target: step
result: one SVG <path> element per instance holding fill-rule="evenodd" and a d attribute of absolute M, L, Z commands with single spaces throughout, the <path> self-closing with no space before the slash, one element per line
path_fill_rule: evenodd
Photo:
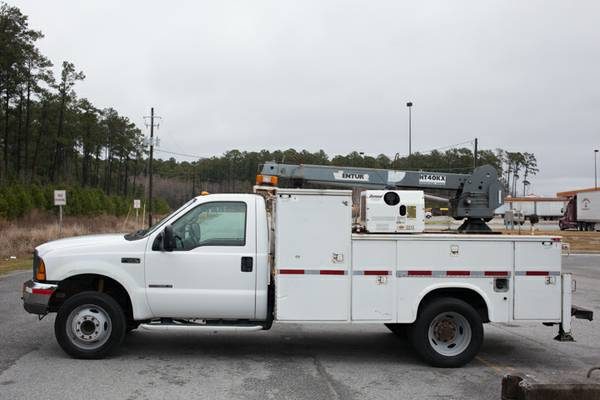
<path fill-rule="evenodd" d="M 215 331 L 224 332 L 240 332 L 259 331 L 265 328 L 261 325 L 240 325 L 232 324 L 234 325 L 214 324 L 184 324 L 162 323 L 148 323 L 146 324 L 140 324 L 139 328 L 144 330 L 151 331 L 206 331 L 217 332 Z"/>

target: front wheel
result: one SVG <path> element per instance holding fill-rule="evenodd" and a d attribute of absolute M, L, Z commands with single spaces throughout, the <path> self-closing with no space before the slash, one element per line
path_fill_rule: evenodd
<path fill-rule="evenodd" d="M 483 326 L 481 318 L 477 311 L 467 303 L 461 300 L 453 298 L 438 298 L 425 305 L 410 331 L 409 336 L 414 348 L 421 357 L 432 366 L 450 368 L 463 366 L 472 360 L 480 349 L 483 339 Z"/>
<path fill-rule="evenodd" d="M 75 358 L 103 358 L 120 345 L 124 338 L 126 330 L 126 319 L 123 311 L 119 304 L 111 297 L 106 294 L 97 292 L 82 292 L 67 299 L 62 305 L 58 311 L 55 323 L 55 335 L 59 344 L 66 353 Z"/>

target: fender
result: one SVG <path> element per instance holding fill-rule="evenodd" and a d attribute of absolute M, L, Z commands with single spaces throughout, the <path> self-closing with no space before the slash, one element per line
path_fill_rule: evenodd
<path fill-rule="evenodd" d="M 50 277 L 53 281 L 61 281 L 76 275 L 93 274 L 105 276 L 114 280 L 123 286 L 131 299 L 133 315 L 134 319 L 138 320 L 151 318 L 152 314 L 147 303 L 144 282 L 144 266 L 141 262 L 139 273 L 135 274 L 140 276 L 135 276 L 128 271 L 119 267 L 115 268 L 115 264 L 102 260 L 100 257 L 95 260 L 72 260 L 66 263 L 58 265 L 54 265 L 50 264 L 48 269 L 53 272 Z M 139 281 L 140 277 L 143 280 Z"/>
<path fill-rule="evenodd" d="M 421 291 L 412 305 L 411 310 L 411 319 L 408 323 L 415 323 L 419 306 L 426 295 L 437 289 L 466 289 L 474 291 L 481 296 L 485 303 L 487 308 L 490 321 L 495 321 L 494 309 L 491 305 L 491 302 L 488 295 L 479 287 L 473 284 L 461 282 L 442 282 L 434 284 L 428 286 Z"/>

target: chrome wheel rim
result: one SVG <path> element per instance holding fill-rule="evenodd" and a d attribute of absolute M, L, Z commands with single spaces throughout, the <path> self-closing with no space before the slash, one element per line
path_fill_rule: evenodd
<path fill-rule="evenodd" d="M 66 326 L 67 333 L 72 343 L 79 348 L 85 350 L 96 350 L 105 344 L 108 340 L 112 331 L 112 326 L 109 314 L 101 307 L 97 305 L 87 304 L 75 308 L 69 315 Z"/>
<path fill-rule="evenodd" d="M 456 356 L 465 351 L 471 342 L 472 334 L 472 329 L 467 319 L 461 314 L 454 312 L 444 312 L 436 316 L 432 321 L 429 327 L 428 334 L 428 339 L 431 346 L 436 352 L 444 356 Z"/>

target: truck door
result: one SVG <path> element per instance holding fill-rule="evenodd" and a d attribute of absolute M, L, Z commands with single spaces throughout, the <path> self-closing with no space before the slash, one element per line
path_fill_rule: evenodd
<path fill-rule="evenodd" d="M 251 319 L 255 317 L 256 242 L 255 233 L 255 201 L 212 201 L 199 204 L 171 224 L 176 239 L 176 248 L 172 251 L 160 251 L 152 238 L 148 244 L 145 261 L 146 275 L 146 294 L 151 309 L 155 317 Z"/>

